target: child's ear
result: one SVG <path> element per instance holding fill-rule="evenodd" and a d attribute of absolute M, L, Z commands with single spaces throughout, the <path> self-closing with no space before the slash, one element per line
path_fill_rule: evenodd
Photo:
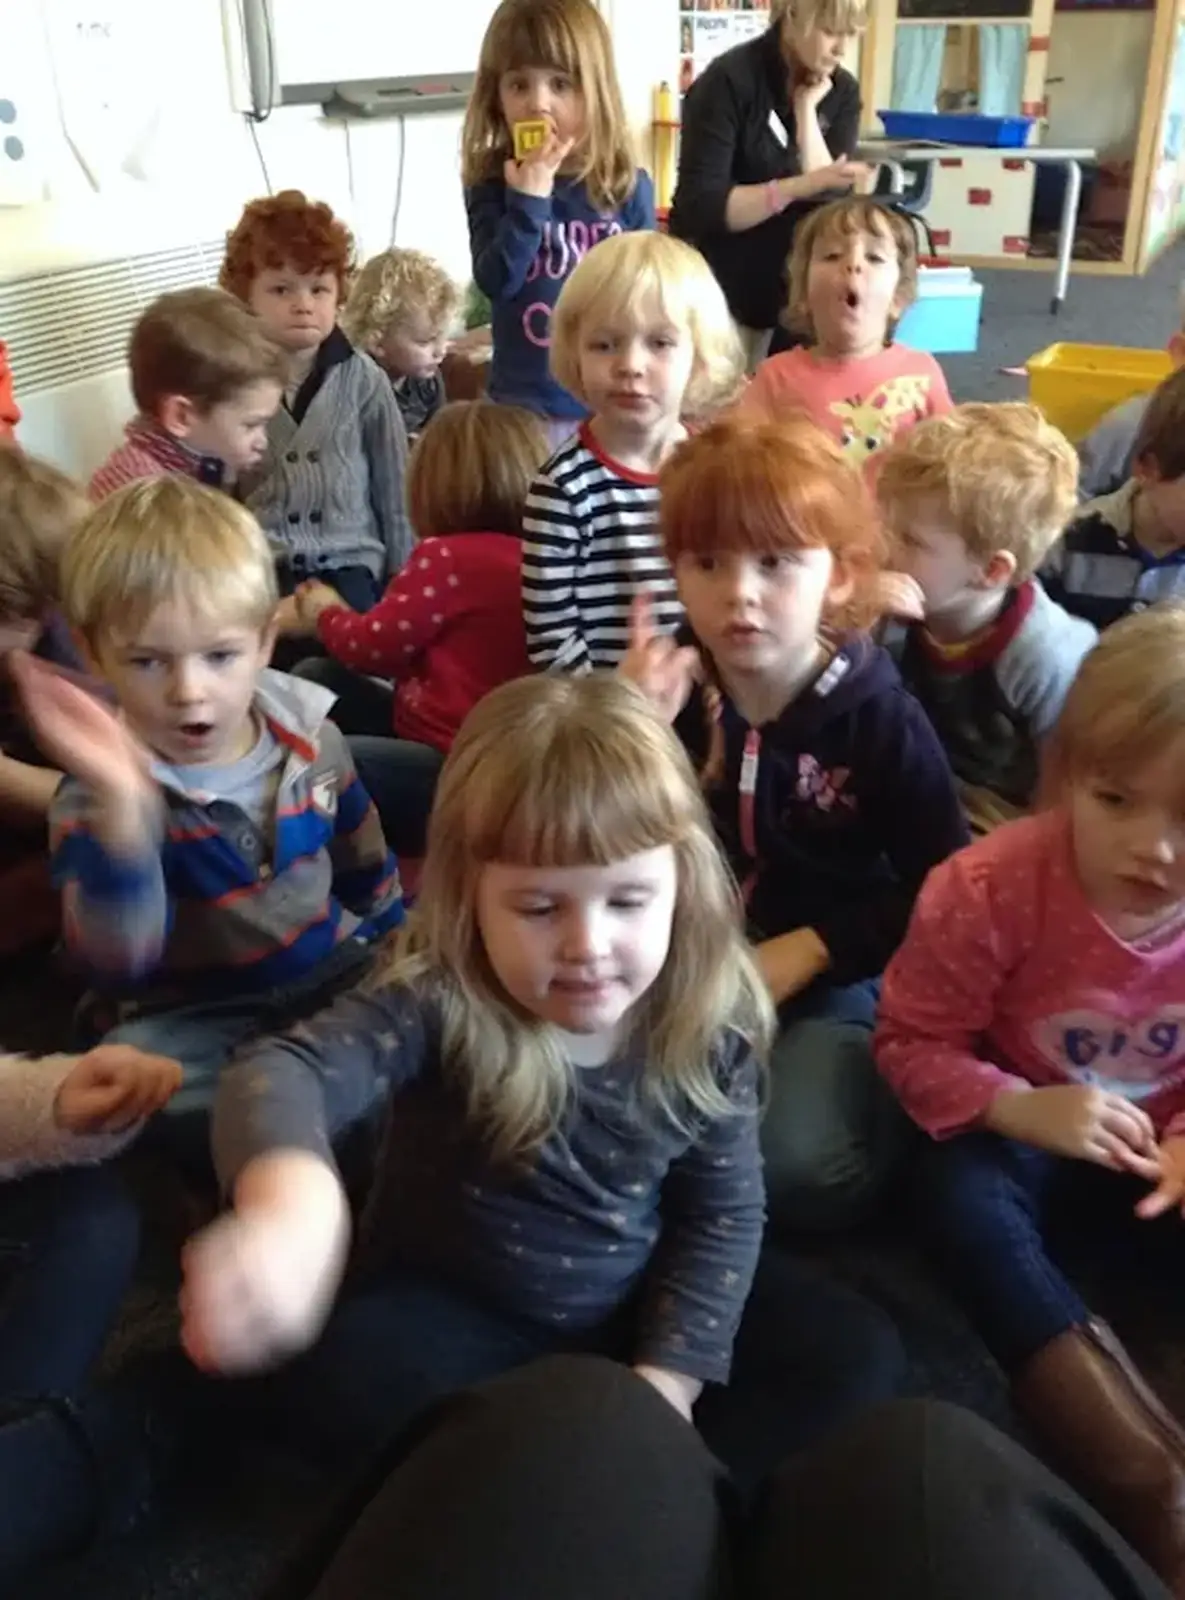
<path fill-rule="evenodd" d="M 1017 568 L 1016 556 L 1009 551 L 997 550 L 991 556 L 983 567 L 981 573 L 981 586 L 985 588 L 1008 588 L 1014 580 Z"/>
<path fill-rule="evenodd" d="M 1135 459 L 1132 464 L 1131 475 L 1141 486 L 1148 488 L 1153 487 L 1162 481 L 1162 474 L 1154 459 L 1146 454 Z"/>
<path fill-rule="evenodd" d="M 156 416 L 159 426 L 170 436 L 184 440 L 189 436 L 197 415 L 197 408 L 192 400 L 182 395 L 167 395 L 158 403 Z"/>
<path fill-rule="evenodd" d="M 832 573 L 825 600 L 826 609 L 834 611 L 846 606 L 852 599 L 855 591 L 855 580 L 850 568 L 846 562 L 837 557 L 833 561 Z"/>
<path fill-rule="evenodd" d="M 261 635 L 260 648 L 262 657 L 261 666 L 267 666 L 271 661 L 278 635 L 278 617 L 274 615 L 264 628 Z"/>
<path fill-rule="evenodd" d="M 98 677 L 105 677 L 102 665 L 97 653 L 83 634 L 77 627 L 71 626 L 69 630 L 71 640 L 86 670 L 92 675 Z"/>
<path fill-rule="evenodd" d="M 1179 330 L 1170 337 L 1167 346 L 1167 351 L 1175 368 L 1179 368 L 1185 364 L 1185 330 Z"/>

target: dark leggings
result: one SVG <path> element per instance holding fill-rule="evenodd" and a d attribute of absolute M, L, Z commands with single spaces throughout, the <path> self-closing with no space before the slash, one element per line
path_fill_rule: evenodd
<path fill-rule="evenodd" d="M 1167 1600 L 1167 1592 L 1097 1514 L 1024 1451 L 968 1412 L 937 1402 L 901 1402 L 878 1409 L 777 1471 L 751 1515 L 742 1514 L 723 1471 L 699 1437 L 649 1385 L 621 1366 L 594 1356 L 547 1359 L 440 1403 L 383 1455 L 268 1592 L 265 1600 L 638 1600 L 980 1600 Z"/>

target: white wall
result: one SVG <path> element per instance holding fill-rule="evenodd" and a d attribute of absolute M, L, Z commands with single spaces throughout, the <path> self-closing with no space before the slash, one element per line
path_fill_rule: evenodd
<path fill-rule="evenodd" d="M 1056 12 L 1052 26 L 1048 70 L 1049 127 L 1043 142 L 1052 145 L 1090 147 L 1109 157 L 1128 160 L 1134 155 L 1149 65 L 1154 13 L 1150 11 Z"/>

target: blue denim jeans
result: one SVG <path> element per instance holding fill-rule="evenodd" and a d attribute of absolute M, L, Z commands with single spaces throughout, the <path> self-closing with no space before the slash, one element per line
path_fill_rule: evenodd
<path fill-rule="evenodd" d="M 880 987 L 875 980 L 837 987 L 819 980 L 779 1010 L 779 1031 L 771 1051 L 769 1091 L 761 1133 L 771 1223 L 789 1230 L 829 1230 L 849 1226 L 864 1216 L 899 1165 L 912 1137 L 909 1122 L 875 1068 L 870 1041 Z"/>
<path fill-rule="evenodd" d="M 146 1130 L 145 1143 L 158 1148 L 204 1187 L 213 1177 L 209 1143 L 209 1115 L 223 1067 L 248 1039 L 285 1029 L 327 1007 L 341 993 L 357 984 L 370 968 L 373 952 L 365 941 L 355 938 L 344 940 L 328 958 L 300 980 L 251 995 L 142 1013 L 109 1031 L 105 1041 L 124 1043 L 177 1060 L 183 1068 L 183 1085 Z"/>

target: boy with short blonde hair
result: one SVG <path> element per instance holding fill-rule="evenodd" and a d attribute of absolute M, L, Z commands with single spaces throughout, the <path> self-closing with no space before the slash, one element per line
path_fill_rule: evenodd
<path fill-rule="evenodd" d="M 881 459 L 876 488 L 895 544 L 895 567 L 904 576 L 895 607 L 911 619 L 901 657 L 902 677 L 931 717 L 962 786 L 972 822 L 983 824 L 1030 805 L 1037 785 L 1039 745 L 1053 725 L 1082 658 L 1095 642 L 1095 630 L 1051 600 L 1034 574 L 1075 506 L 1076 454 L 1063 435 L 1027 404 L 967 404 L 917 425 L 888 448 Z"/>
<path fill-rule="evenodd" d="M 118 1040 L 180 1059 L 186 1076 L 169 1116 L 200 1114 L 196 1137 L 204 1154 L 204 1119 L 222 1063 L 245 1036 L 287 1025 L 357 979 L 367 966 L 370 941 L 403 919 L 399 880 L 374 809 L 356 776 L 343 737 L 327 718 L 331 694 L 268 669 L 277 594 L 271 552 L 254 518 L 233 500 L 186 479 L 166 477 L 125 487 L 98 507 L 70 542 L 62 567 L 63 608 L 120 705 L 121 719 L 46 671 L 25 674 L 26 703 L 42 737 L 70 774 L 51 808 L 54 862 L 70 949 L 117 1002 Z"/>
<path fill-rule="evenodd" d="M 355 346 L 371 355 L 388 376 L 410 440 L 420 433 L 446 401 L 441 365 L 461 300 L 459 287 L 435 259 L 416 249 L 391 249 L 370 259 L 356 276 L 341 318 L 342 329 Z"/>
<path fill-rule="evenodd" d="M 97 501 L 127 483 L 167 473 L 178 473 L 214 487 L 230 488 L 239 475 L 258 463 L 266 447 L 268 422 L 280 403 L 286 370 L 285 354 L 253 315 L 227 292 L 213 288 L 192 288 L 162 295 L 137 319 L 128 350 L 130 382 L 138 413 L 127 426 L 125 440 L 91 478 L 90 495 Z"/>

